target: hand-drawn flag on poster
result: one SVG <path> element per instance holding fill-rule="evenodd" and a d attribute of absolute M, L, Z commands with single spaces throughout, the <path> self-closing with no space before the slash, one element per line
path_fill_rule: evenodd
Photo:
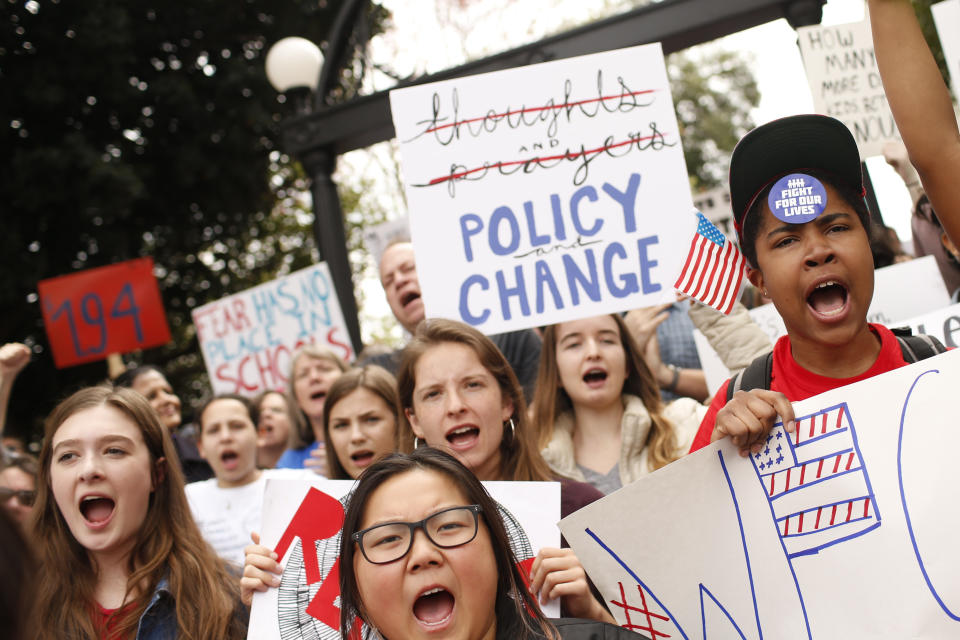
<path fill-rule="evenodd" d="M 674 286 L 679 291 L 726 314 L 730 313 L 735 303 L 739 298 L 744 284 L 745 261 L 738 248 L 714 225 L 702 213 L 697 212 L 698 224 L 682 271 Z"/>
<path fill-rule="evenodd" d="M 780 422 L 770 432 L 763 450 L 750 456 L 771 507 L 772 514 L 788 557 L 813 554 L 824 548 L 864 534 L 880 525 L 880 518 L 867 472 L 861 457 L 849 411 L 845 403 L 797 419 L 795 433 L 787 433 Z"/>

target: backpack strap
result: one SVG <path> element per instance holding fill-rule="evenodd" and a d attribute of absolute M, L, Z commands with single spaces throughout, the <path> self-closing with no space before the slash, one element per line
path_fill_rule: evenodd
<path fill-rule="evenodd" d="M 738 390 L 749 391 L 753 389 L 769 389 L 771 384 L 773 355 L 772 351 L 756 358 L 743 370 L 731 378 L 727 386 L 726 399 L 728 403 Z"/>
<path fill-rule="evenodd" d="M 946 351 L 946 347 L 936 338 L 932 336 L 923 334 L 914 336 L 897 336 L 904 361 L 908 363 L 914 363 L 928 358 Z"/>

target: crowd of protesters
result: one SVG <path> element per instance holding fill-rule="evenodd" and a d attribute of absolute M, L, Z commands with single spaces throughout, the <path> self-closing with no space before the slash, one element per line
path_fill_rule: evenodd
<path fill-rule="evenodd" d="M 788 331 L 774 346 L 741 306 L 727 317 L 690 301 L 488 337 L 458 321 L 425 318 L 413 246 L 408 240 L 387 246 L 380 263 L 381 281 L 392 312 L 410 335 L 406 347 L 348 365 L 331 351 L 309 344 L 292 355 L 288 389 L 267 391 L 252 400 L 238 395 L 212 396 L 197 413 L 195 424 L 183 425 L 182 403 L 160 368 L 134 367 L 112 382 L 72 393 L 48 415 L 38 458 L 6 438 L 0 468 L 0 550 L 9 573 L 0 598 L 0 629 L 18 638 L 245 638 L 252 596 L 280 584 L 281 560 L 258 540 L 267 478 L 326 478 L 356 481 L 346 508 L 340 551 L 340 624 L 344 638 L 365 628 L 387 638 L 415 638 L 445 632 L 471 638 L 636 637 L 618 627 L 575 553 L 566 546 L 540 549 L 526 577 L 514 561 L 499 512 L 480 481 L 558 481 L 563 517 L 719 438 L 730 438 L 744 455 L 758 448 L 779 416 L 790 431 L 794 402 L 902 366 L 910 362 L 887 327 L 866 322 L 876 265 L 901 259 L 905 252 L 872 222 L 866 206 L 858 147 L 844 124 L 823 115 L 800 115 L 769 122 L 743 137 L 731 158 L 730 189 L 736 230 L 756 295 L 774 303 Z M 887 154 L 914 196 L 914 251 L 934 254 L 951 293 L 960 292 L 960 193 L 953 187 L 960 170 L 960 138 L 951 100 L 906 0 L 869 0 L 876 57 L 904 146 Z M 799 172 L 823 186 L 826 211 L 805 224 L 786 224 L 772 213 L 767 196 L 778 179 Z M 740 387 L 740 376 L 723 385 L 711 401 L 691 340 L 693 326 L 701 330 L 733 373 L 767 357 L 769 376 L 760 386 Z M 29 348 L 12 342 L 0 348 L 0 434 L 15 377 L 30 362 Z M 548 620 L 537 604 L 559 598 L 564 620 Z"/>

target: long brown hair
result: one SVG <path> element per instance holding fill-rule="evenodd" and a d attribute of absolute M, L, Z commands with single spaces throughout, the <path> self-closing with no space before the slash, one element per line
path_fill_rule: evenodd
<path fill-rule="evenodd" d="M 48 417 L 40 460 L 34 528 L 41 568 L 38 574 L 34 619 L 43 621 L 36 636 L 40 640 L 67 638 L 92 640 L 99 637 L 92 613 L 97 608 L 93 595 L 96 584 L 96 569 L 84 547 L 73 536 L 51 492 L 52 443 L 54 434 L 69 417 L 79 412 L 101 406 L 111 407 L 120 411 L 139 428 L 149 453 L 155 489 L 128 562 L 127 596 L 135 594 L 130 609 L 116 614 L 115 627 L 117 637 L 134 637 L 139 618 L 147 607 L 160 580 L 165 577 L 174 600 L 178 637 L 195 639 L 218 638 L 244 638 L 246 631 L 244 621 L 237 616 L 239 597 L 238 581 L 229 574 L 224 563 L 203 539 L 192 517 L 184 492 L 184 483 L 171 437 L 145 398 L 130 389 L 101 386 L 82 389 L 59 404 Z"/>
<path fill-rule="evenodd" d="M 362 367 L 348 370 L 334 382 L 327 393 L 324 404 L 323 423 L 324 438 L 327 445 L 325 449 L 330 479 L 353 479 L 344 468 L 330 442 L 329 433 L 329 415 L 336 403 L 356 390 L 362 388 L 367 390 L 382 399 L 395 419 L 394 440 L 394 450 L 398 450 L 399 421 L 401 413 L 396 379 L 389 371 L 377 365 L 367 365 Z"/>
<path fill-rule="evenodd" d="M 639 397 L 650 415 L 652 425 L 646 443 L 651 470 L 655 470 L 677 459 L 677 442 L 673 425 L 663 415 L 663 403 L 656 380 L 639 351 L 638 347 L 628 328 L 619 314 L 611 314 L 618 327 L 628 369 L 622 392 Z M 557 325 L 551 325 L 544 330 L 537 384 L 532 403 L 532 419 L 537 435 L 538 447 L 542 450 L 550 443 L 557 417 L 574 409 L 571 400 L 565 389 L 561 388 L 556 354 L 557 344 Z"/>
<path fill-rule="evenodd" d="M 512 402 L 513 410 L 511 417 L 514 426 L 512 430 L 505 427 L 500 445 L 501 457 L 500 479 L 519 481 L 549 481 L 557 478 L 540 454 L 528 423 L 526 405 L 522 389 L 510 364 L 492 341 L 477 330 L 461 322 L 442 319 L 432 319 L 420 323 L 412 340 L 404 350 L 397 378 L 402 411 L 400 423 L 400 439 L 401 451 L 412 451 L 414 438 L 413 430 L 406 416 L 407 409 L 414 414 L 413 398 L 416 381 L 416 366 L 420 358 L 431 348 L 446 343 L 462 344 L 472 349 L 485 369 L 497 380 L 502 396 Z"/>
<path fill-rule="evenodd" d="M 329 348 L 314 344 L 306 344 L 295 351 L 291 359 L 290 370 L 288 378 L 288 394 L 292 398 L 296 409 L 295 418 L 291 420 L 291 432 L 289 447 L 293 449 L 301 449 L 313 443 L 316 439 L 313 429 L 308 416 L 298 404 L 295 387 L 295 372 L 296 364 L 301 357 L 306 356 L 331 362 L 343 372 L 347 371 L 347 365 L 340 357 Z"/>
<path fill-rule="evenodd" d="M 479 505 L 489 533 L 493 558 L 497 568 L 498 585 L 494 606 L 497 628 L 497 637 L 525 639 L 558 637 L 555 628 L 544 616 L 534 598 L 526 587 L 517 565 L 498 507 L 476 476 L 453 456 L 439 450 L 426 447 L 409 454 L 393 454 L 371 465 L 361 476 L 351 496 L 345 512 L 340 551 L 341 632 L 344 639 L 359 630 L 353 629 L 355 616 L 359 616 L 372 627 L 370 612 L 361 599 L 353 562 L 358 549 L 352 537 L 362 523 L 367 502 L 376 490 L 391 478 L 417 470 L 431 471 L 449 478 L 462 492 L 469 503 Z"/>

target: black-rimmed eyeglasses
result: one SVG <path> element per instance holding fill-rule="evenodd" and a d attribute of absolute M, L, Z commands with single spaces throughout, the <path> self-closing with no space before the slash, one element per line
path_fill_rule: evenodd
<path fill-rule="evenodd" d="M 21 506 L 31 506 L 34 504 L 36 496 L 36 491 L 32 490 L 16 490 L 4 487 L 0 487 L 0 503 L 6 503 L 11 497 L 15 497 Z"/>
<path fill-rule="evenodd" d="M 352 538 L 359 546 L 362 554 L 367 561 L 376 564 L 384 564 L 396 561 L 408 553 L 412 545 L 415 530 L 421 529 L 433 544 L 442 548 L 452 548 L 468 543 L 476 537 L 478 529 L 478 515 L 482 510 L 479 505 L 469 505 L 448 508 L 433 514 L 418 522 L 391 522 L 378 525 L 353 533 Z"/>

